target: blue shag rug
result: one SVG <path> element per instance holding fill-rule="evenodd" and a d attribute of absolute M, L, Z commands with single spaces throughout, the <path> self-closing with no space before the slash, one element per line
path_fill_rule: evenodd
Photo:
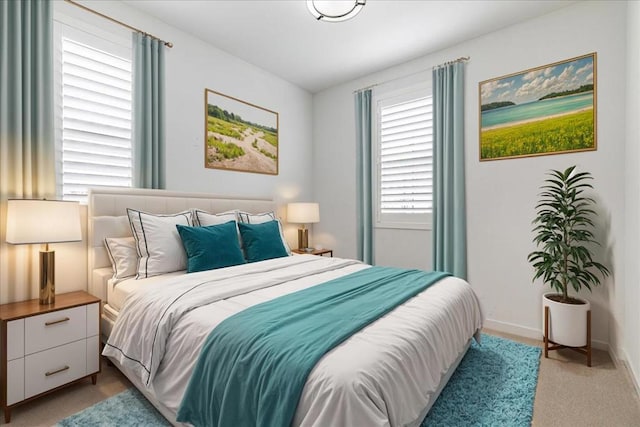
<path fill-rule="evenodd" d="M 172 426 L 146 399 L 140 392 L 133 388 L 131 388 L 111 397 L 58 422 L 54 427 L 115 427 L 128 426 L 133 427 Z"/>
<path fill-rule="evenodd" d="M 533 406 L 538 375 L 541 349 L 498 337 L 482 334 L 481 346 L 474 342 L 422 424 L 422 427 L 445 426 L 530 426 L 532 420 Z M 160 414 L 136 389 L 129 389 L 61 421 L 55 427 L 104 426 L 169 426 L 168 422 Z"/>
<path fill-rule="evenodd" d="M 498 337 L 482 334 L 480 346 L 474 341 L 462 361 L 423 422 L 421 427 L 446 426 L 530 426 L 532 420 L 534 400 L 539 368 L 541 349 Z"/>

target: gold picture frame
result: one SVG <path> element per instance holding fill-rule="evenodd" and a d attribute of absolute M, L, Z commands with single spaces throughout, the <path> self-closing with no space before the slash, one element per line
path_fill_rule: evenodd
<path fill-rule="evenodd" d="M 483 161 L 597 150 L 597 54 L 593 52 L 585 55 L 480 82 L 479 91 L 479 160 Z"/>
<path fill-rule="evenodd" d="M 205 89 L 205 123 L 204 156 L 205 168 L 220 169 L 274 175 L 278 175 L 279 163 L 279 113 L 210 89 Z"/>

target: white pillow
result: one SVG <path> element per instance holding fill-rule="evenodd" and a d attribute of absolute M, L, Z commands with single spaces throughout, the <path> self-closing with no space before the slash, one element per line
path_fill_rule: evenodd
<path fill-rule="evenodd" d="M 217 225 L 225 223 L 231 221 L 237 221 L 236 211 L 229 211 L 221 213 L 213 214 L 198 209 L 194 209 L 194 219 L 195 223 L 201 226 Z"/>
<path fill-rule="evenodd" d="M 273 211 L 256 214 L 252 214 L 247 212 L 241 211 L 237 211 L 238 219 L 239 222 L 254 224 L 258 224 L 278 219 Z"/>
<path fill-rule="evenodd" d="M 168 215 L 152 214 L 131 209 L 126 209 L 129 219 L 133 237 L 134 237 L 139 258 L 136 278 L 139 279 L 176 271 L 185 270 L 187 265 L 187 256 L 175 224 L 189 226 L 193 224 L 191 211 L 186 211 Z"/>
<path fill-rule="evenodd" d="M 237 211 L 238 222 L 253 224 L 258 224 L 268 222 L 274 220 L 278 222 L 278 227 L 280 232 L 280 236 L 283 245 L 288 255 L 291 255 L 291 251 L 284 236 L 283 229 L 280 221 L 276 215 L 273 211 L 256 214 L 252 214 L 247 212 Z"/>
<path fill-rule="evenodd" d="M 133 237 L 123 237 L 121 238 L 105 238 L 104 243 L 111 261 L 113 272 L 113 279 L 115 283 L 129 277 L 135 276 L 137 272 L 138 256 L 135 241 Z"/>

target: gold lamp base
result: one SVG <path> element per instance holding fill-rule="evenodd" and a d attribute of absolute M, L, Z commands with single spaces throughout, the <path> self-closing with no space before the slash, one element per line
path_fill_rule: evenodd
<path fill-rule="evenodd" d="M 308 229 L 304 228 L 300 228 L 299 230 L 298 228 L 298 242 L 299 250 L 306 250 L 308 247 Z"/>
<path fill-rule="evenodd" d="M 39 251 L 40 282 L 39 285 L 39 301 L 41 305 L 49 305 L 55 303 L 55 251 L 47 251 Z"/>

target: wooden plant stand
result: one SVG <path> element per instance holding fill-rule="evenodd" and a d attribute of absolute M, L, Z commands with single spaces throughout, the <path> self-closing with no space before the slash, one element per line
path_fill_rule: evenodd
<path fill-rule="evenodd" d="M 575 351 L 587 356 L 587 366 L 591 367 L 592 346 L 591 345 L 591 310 L 587 310 L 587 345 L 580 347 L 571 347 L 558 344 L 548 339 L 549 333 L 549 307 L 545 305 L 544 318 L 544 348 L 545 358 L 548 358 L 548 352 L 554 350 L 565 348 Z"/>

